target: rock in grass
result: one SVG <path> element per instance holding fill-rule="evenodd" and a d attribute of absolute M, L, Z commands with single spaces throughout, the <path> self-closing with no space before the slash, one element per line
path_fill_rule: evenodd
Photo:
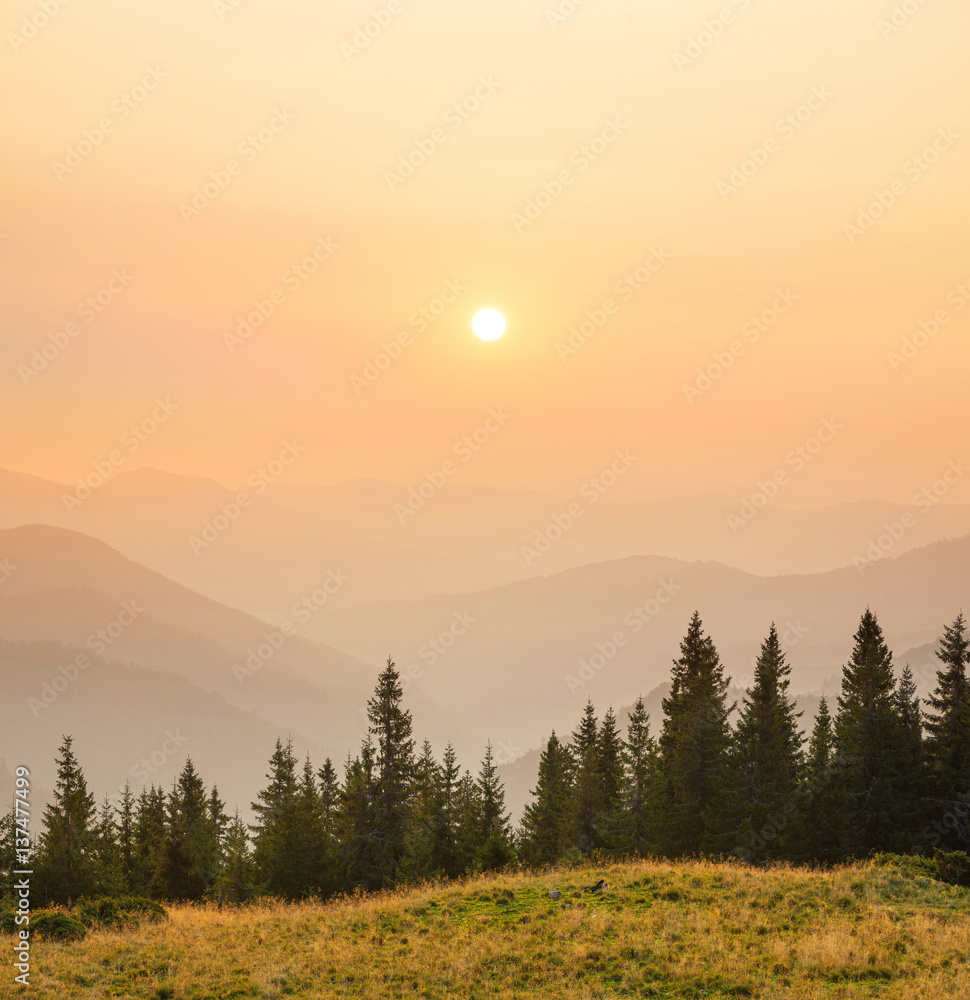
<path fill-rule="evenodd" d="M 551 891 L 547 893 L 549 899 L 561 899 L 561 892 L 557 891 Z"/>

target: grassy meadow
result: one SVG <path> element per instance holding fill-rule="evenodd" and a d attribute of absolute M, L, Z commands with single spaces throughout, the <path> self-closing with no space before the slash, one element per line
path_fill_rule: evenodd
<path fill-rule="evenodd" d="M 970 997 L 970 890 L 868 864 L 823 871 L 797 868 L 756 869 L 726 863 L 644 861 L 596 867 L 495 875 L 324 904 L 267 902 L 240 909 L 220 909 L 213 905 L 170 905 L 168 921 L 117 931 L 92 931 L 79 943 L 36 942 L 31 987 L 13 986 L 8 964 L 0 995 L 64 999 L 126 997 L 159 1000 L 222 1000 L 226 998 L 591 998 L 624 997 L 714 998 L 751 997 L 792 1000 L 880 997 L 918 1000 Z M 607 878 L 610 890 L 603 896 L 582 895 L 578 890 L 600 878 Z M 560 890 L 563 898 L 550 901 L 548 891 Z"/>

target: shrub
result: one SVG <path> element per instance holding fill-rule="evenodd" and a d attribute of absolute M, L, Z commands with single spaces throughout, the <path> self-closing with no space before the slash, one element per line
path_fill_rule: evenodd
<path fill-rule="evenodd" d="M 970 857 L 964 851 L 945 852 L 935 848 L 933 861 L 938 871 L 938 877 L 948 883 L 961 886 L 970 887 Z"/>
<path fill-rule="evenodd" d="M 69 914 L 60 910 L 51 910 L 47 911 L 39 911 L 31 917 L 29 928 L 33 937 L 56 941 L 78 941 L 84 938 L 86 931 L 85 926 Z"/>
<path fill-rule="evenodd" d="M 18 928 L 15 922 L 15 910 L 4 907 L 0 911 L 0 933 L 6 933 L 11 934 L 16 932 Z"/>
<path fill-rule="evenodd" d="M 167 919 L 167 913 L 158 902 L 142 897 L 125 896 L 123 897 L 100 897 L 79 900 L 73 908 L 72 915 L 88 928 L 121 928 L 144 922 L 160 922 Z"/>

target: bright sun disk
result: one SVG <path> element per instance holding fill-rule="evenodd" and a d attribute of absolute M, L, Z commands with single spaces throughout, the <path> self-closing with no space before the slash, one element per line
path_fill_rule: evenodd
<path fill-rule="evenodd" d="M 476 314 L 472 323 L 474 333 L 481 339 L 489 341 L 497 339 L 504 333 L 506 326 L 505 320 L 501 313 L 493 309 L 487 309 Z"/>

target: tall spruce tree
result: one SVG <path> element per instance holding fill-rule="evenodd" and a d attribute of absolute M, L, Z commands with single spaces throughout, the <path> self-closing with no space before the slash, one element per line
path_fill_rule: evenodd
<path fill-rule="evenodd" d="M 561 859 L 570 845 L 573 826 L 571 784 L 571 756 L 567 747 L 562 745 L 554 730 L 539 758 L 537 785 L 532 791 L 533 799 L 525 808 L 522 819 L 520 840 L 523 860 L 532 865 L 539 866 L 554 864 Z"/>
<path fill-rule="evenodd" d="M 732 763 L 726 779 L 729 803 L 726 808 L 731 829 L 727 830 L 722 843 L 727 850 L 748 861 L 789 858 L 797 851 L 798 821 L 798 793 L 803 760 L 802 743 L 794 703 L 789 694 L 791 668 L 786 659 L 776 628 L 773 622 L 756 661 L 753 686 L 745 695 L 734 736 L 731 757 Z"/>
<path fill-rule="evenodd" d="M 658 753 L 656 741 L 651 735 L 643 698 L 639 697 L 630 714 L 623 750 L 623 777 L 618 804 L 608 818 L 604 835 L 607 848 L 617 853 L 645 856 L 657 849 L 657 819 Z"/>
<path fill-rule="evenodd" d="M 295 821 L 297 789 L 297 764 L 290 738 L 284 746 L 278 738 L 270 759 L 266 787 L 260 791 L 252 807 L 257 822 L 251 826 L 254 841 L 253 856 L 259 881 L 270 893 L 288 898 L 300 898 L 304 887 L 303 873 L 298 870 L 295 858 L 298 835 Z"/>
<path fill-rule="evenodd" d="M 961 612 L 950 626 L 946 626 L 936 655 L 940 662 L 935 690 L 927 701 L 929 709 L 926 720 L 927 737 L 925 748 L 928 768 L 927 815 L 928 822 L 923 831 L 924 842 L 947 849 L 970 851 L 970 679 L 967 674 L 970 663 L 970 640 L 964 616 Z"/>
<path fill-rule="evenodd" d="M 163 868 L 166 834 L 166 799 L 163 789 L 152 785 L 142 789 L 137 801 L 134 838 L 134 874 L 131 882 L 133 894 L 157 898 L 165 896 Z"/>
<path fill-rule="evenodd" d="M 168 898 L 183 900 L 201 900 L 218 875 L 220 855 L 217 833 L 209 809 L 209 804 L 204 785 L 190 757 L 188 758 L 168 798 L 167 827 L 162 869 L 165 891 Z"/>
<path fill-rule="evenodd" d="M 573 844 L 584 853 L 589 853 L 600 845 L 597 823 L 602 804 L 602 790 L 599 784 L 599 726 L 592 701 L 588 700 L 578 727 L 573 733 L 570 749 L 572 760 Z"/>
<path fill-rule="evenodd" d="M 126 892 L 134 895 L 137 875 L 136 848 L 136 822 L 135 799 L 129 782 L 126 782 L 122 791 L 117 820 L 118 834 L 118 861 Z"/>
<path fill-rule="evenodd" d="M 56 760 L 57 774 L 52 800 L 45 810 L 43 820 L 44 829 L 40 836 L 38 864 L 45 898 L 56 903 L 64 903 L 95 892 L 94 830 L 96 823 L 96 809 L 93 795 L 89 793 L 83 771 L 73 752 L 73 738 L 68 735 L 63 737 Z"/>
<path fill-rule="evenodd" d="M 488 741 L 477 780 L 478 832 L 480 846 L 476 856 L 476 866 L 482 870 L 498 870 L 515 862 L 515 854 L 509 817 L 505 803 L 505 791 L 494 761 L 492 746 Z"/>
<path fill-rule="evenodd" d="M 833 721 L 826 699 L 822 696 L 809 742 L 804 775 L 800 790 L 800 835 L 797 856 L 798 860 L 834 863 L 840 858 L 840 839 L 836 821 L 837 811 L 837 778 L 834 751 L 834 734 Z"/>
<path fill-rule="evenodd" d="M 293 830 L 291 868 L 294 876 L 293 895 L 299 898 L 324 895 L 330 888 L 332 873 L 328 868 L 327 841 L 324 827 L 323 808 L 314 772 L 308 755 L 304 761 L 293 802 Z"/>
<path fill-rule="evenodd" d="M 614 710 L 610 707 L 605 714 L 599 729 L 597 744 L 596 776 L 598 787 L 598 808 L 595 822 L 597 846 L 602 846 L 604 842 L 604 832 L 618 809 L 622 793 L 624 780 L 624 742 L 619 730 Z"/>
<path fill-rule="evenodd" d="M 681 657 L 674 662 L 670 695 L 662 701 L 666 719 L 660 738 L 661 796 L 663 815 L 662 845 L 669 855 L 690 855 L 715 848 L 720 833 L 719 814 L 722 804 L 719 800 L 728 766 L 731 737 L 728 716 L 735 706 L 726 704 L 728 682 L 712 639 L 704 633 L 700 615 L 695 611 L 681 645 Z"/>
<path fill-rule="evenodd" d="M 839 710 L 835 726 L 836 755 L 839 767 L 839 818 L 841 846 L 847 856 L 861 858 L 876 850 L 906 851 L 913 840 L 907 822 L 903 782 L 900 773 L 903 723 L 899 713 L 891 655 L 875 615 L 867 608 L 854 637 L 854 646 L 849 661 L 843 669 L 842 692 L 838 700 Z"/>
<path fill-rule="evenodd" d="M 337 816 L 340 868 L 343 874 L 341 888 L 378 888 L 381 884 L 381 862 L 378 843 L 372 834 L 374 829 L 375 749 L 369 735 L 363 742 L 357 756 L 346 760 L 344 781 L 340 794 L 340 804 Z"/>
<path fill-rule="evenodd" d="M 896 762 L 897 805 L 900 839 L 896 842 L 908 853 L 919 853 L 922 846 L 919 840 L 919 833 L 923 825 L 923 807 L 925 774 L 924 721 L 917 690 L 911 668 L 906 664 L 898 681 L 894 697 L 899 726 L 897 737 L 898 743 L 895 754 Z"/>
<path fill-rule="evenodd" d="M 257 871 L 250 849 L 246 825 L 241 819 L 237 810 L 232 820 L 228 823 L 224 838 L 223 862 L 219 873 L 208 894 L 212 898 L 222 903 L 239 904 L 246 902 L 256 896 L 259 890 Z"/>
<path fill-rule="evenodd" d="M 92 832 L 93 893 L 100 896 L 112 896 L 124 895 L 128 888 L 122 870 L 117 827 L 114 810 L 106 793 L 98 811 L 97 820 Z"/>
<path fill-rule="evenodd" d="M 403 691 L 398 672 L 390 656 L 385 668 L 379 676 L 373 697 L 367 703 L 369 731 L 376 743 L 375 778 L 373 795 L 372 822 L 366 834 L 377 864 L 375 888 L 393 885 L 398 877 L 398 869 L 404 857 L 409 803 L 414 761 L 414 746 L 411 713 L 401 707 Z"/>

